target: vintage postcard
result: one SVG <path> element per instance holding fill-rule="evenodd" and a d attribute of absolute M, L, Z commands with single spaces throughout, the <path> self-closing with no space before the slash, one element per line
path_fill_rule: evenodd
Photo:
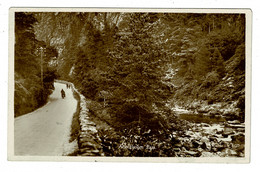
<path fill-rule="evenodd" d="M 248 9 L 139 9 L 85 8 L 10 8 L 9 19 L 9 87 L 8 142 L 8 160 L 59 161 L 167 162 L 240 163 L 250 163 L 250 128 L 251 38 L 252 12 Z"/>

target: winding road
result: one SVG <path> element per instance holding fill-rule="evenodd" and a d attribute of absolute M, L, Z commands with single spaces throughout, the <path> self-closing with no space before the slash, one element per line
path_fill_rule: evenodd
<path fill-rule="evenodd" d="M 72 89 L 67 89 L 65 84 L 54 82 L 55 91 L 49 96 L 49 102 L 44 106 L 32 112 L 22 116 L 15 118 L 14 123 L 14 151 L 15 155 L 22 156 L 26 155 L 33 156 L 59 156 L 66 155 L 72 152 L 76 145 L 77 144 L 73 142 L 69 144 L 70 132 L 71 124 L 74 112 L 76 111 L 77 105 L 77 100 L 73 96 Z M 65 90 L 66 96 L 64 99 L 61 98 L 61 89 Z"/>

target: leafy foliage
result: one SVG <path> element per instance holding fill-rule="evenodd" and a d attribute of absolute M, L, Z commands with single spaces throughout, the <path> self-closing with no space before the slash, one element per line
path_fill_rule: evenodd
<path fill-rule="evenodd" d="M 33 14 L 31 13 L 16 12 L 15 15 L 15 85 L 14 104 L 15 116 L 23 115 L 24 114 L 30 112 L 46 103 L 49 94 L 52 92 L 54 79 L 56 76 L 55 69 L 49 66 L 49 62 L 53 57 L 57 56 L 57 51 L 53 47 L 47 46 L 44 42 L 38 41 L 35 37 L 33 26 L 37 21 Z M 36 50 L 40 47 L 45 47 L 45 52 L 43 52 L 43 61 L 40 60 L 40 52 Z M 43 80 L 43 88 L 41 82 L 41 71 L 39 70 L 41 67 L 41 62 L 42 64 L 44 73 Z"/>
<path fill-rule="evenodd" d="M 188 104 L 194 101 L 202 101 L 211 104 L 222 102 L 228 106 L 235 101 L 237 107 L 240 111 L 240 116 L 244 115 L 245 46 L 245 14 L 228 14 L 164 13 L 85 13 L 81 12 L 69 13 L 56 12 L 58 13 L 34 13 L 38 21 L 34 26 L 37 39 L 43 41 L 57 49 L 56 55 L 51 49 L 49 52 L 58 56 L 55 60 L 57 70 L 61 78 L 72 81 L 84 96 L 96 102 L 89 108 L 103 120 L 107 121 L 120 135 L 124 135 L 124 129 L 131 130 L 133 135 L 140 135 L 140 131 L 151 131 L 154 140 L 159 139 L 164 134 L 168 134 L 179 127 L 180 122 L 166 105 L 170 100 L 176 104 Z M 141 130 L 132 131 L 133 127 Z M 152 141 L 146 138 L 146 142 Z"/>

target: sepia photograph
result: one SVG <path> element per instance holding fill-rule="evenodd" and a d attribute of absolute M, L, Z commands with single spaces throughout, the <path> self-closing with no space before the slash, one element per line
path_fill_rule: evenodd
<path fill-rule="evenodd" d="M 251 59 L 251 10 L 242 9 L 216 10 L 210 9 L 127 9 L 63 8 L 11 8 L 9 12 L 9 103 L 8 125 L 8 158 L 12 160 L 114 161 L 193 162 L 219 162 L 248 163 L 250 154 L 250 99 Z"/>

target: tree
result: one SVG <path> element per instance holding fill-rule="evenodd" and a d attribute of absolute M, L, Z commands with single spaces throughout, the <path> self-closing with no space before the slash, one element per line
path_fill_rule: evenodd
<path fill-rule="evenodd" d="M 224 63 L 223 57 L 222 57 L 220 52 L 219 52 L 218 48 L 215 48 L 211 58 L 212 68 L 215 71 L 221 76 L 223 76 L 225 74 Z"/>
<path fill-rule="evenodd" d="M 207 73 L 211 71 L 210 54 L 210 53 L 207 48 L 208 47 L 202 46 L 194 55 L 195 62 L 193 68 L 193 69 L 195 72 L 196 79 L 200 80 L 204 78 L 205 77 Z"/>
<path fill-rule="evenodd" d="M 111 102 L 113 104 L 111 113 L 115 113 L 120 121 L 126 124 L 137 121 L 143 125 L 149 125 L 149 118 L 152 119 L 162 115 L 158 112 L 164 107 L 163 103 L 166 99 L 167 95 L 167 86 L 162 83 L 161 79 L 166 61 L 166 57 L 161 52 L 162 50 L 159 43 L 154 37 L 156 29 L 158 26 L 158 18 L 156 15 L 148 13 L 131 13 L 128 17 L 128 27 L 123 29 L 125 30 L 118 39 L 112 54 L 117 54 L 117 57 L 110 57 L 115 61 L 112 72 L 114 76 L 114 79 L 117 84 L 113 87 Z"/>
<path fill-rule="evenodd" d="M 46 52 L 44 55 L 45 62 L 42 62 L 39 53 L 37 52 L 37 48 L 42 47 L 46 47 L 45 43 L 37 40 L 35 36 L 34 25 L 37 21 L 34 14 L 32 13 L 16 12 L 15 15 L 15 97 L 14 101 L 15 107 L 15 117 L 29 112 L 43 105 L 47 100 L 48 95 L 50 94 L 53 87 L 54 74 L 54 70 L 50 71 L 48 66 L 48 62 L 50 58 L 57 55 L 57 52 L 51 47 L 47 47 Z M 41 72 L 40 70 L 42 65 L 46 74 L 43 78 L 44 84 L 41 84 Z"/>

